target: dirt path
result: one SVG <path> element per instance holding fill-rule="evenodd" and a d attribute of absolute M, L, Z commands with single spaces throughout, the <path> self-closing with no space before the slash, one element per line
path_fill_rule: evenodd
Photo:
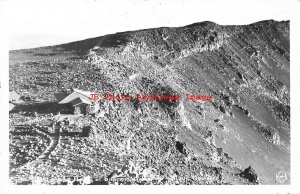
<path fill-rule="evenodd" d="M 50 136 L 51 140 L 51 143 L 50 144 L 42 154 L 38 157 L 37 158 L 36 160 L 40 159 L 44 160 L 48 159 L 49 156 L 54 149 L 55 149 L 59 142 L 60 134 L 60 128 L 59 126 L 55 124 L 55 133 L 51 136 Z M 46 132 L 41 131 L 37 128 L 34 128 L 41 133 L 43 133 L 48 136 L 49 136 L 49 134 L 45 133 Z"/>
<path fill-rule="evenodd" d="M 38 156 L 38 157 L 33 160 L 26 163 L 18 167 L 19 168 L 21 168 L 25 166 L 29 166 L 40 160 L 44 160 L 43 161 L 47 160 L 52 151 L 55 149 L 59 142 L 60 136 L 60 129 L 59 125 L 56 124 L 55 127 L 55 132 L 56 133 L 50 134 L 39 129 L 38 127 L 34 126 L 29 126 L 34 130 L 35 130 L 39 133 L 46 135 L 51 141 L 50 145 L 46 148 L 44 152 L 40 153 L 42 154 Z"/>

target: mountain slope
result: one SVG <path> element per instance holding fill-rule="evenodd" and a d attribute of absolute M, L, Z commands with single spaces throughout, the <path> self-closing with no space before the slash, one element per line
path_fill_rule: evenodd
<path fill-rule="evenodd" d="M 120 157 L 129 164 L 133 164 L 143 172 L 147 169 L 152 178 L 146 179 L 147 183 L 155 177 L 159 184 L 172 183 L 176 180 L 181 184 L 251 184 L 251 181 L 237 175 L 244 169 L 251 165 L 259 177 L 261 184 L 280 184 L 276 179 L 276 174 L 283 170 L 289 177 L 290 165 L 290 126 L 289 41 L 289 21 L 280 22 L 269 20 L 243 26 L 223 26 L 210 22 L 203 22 L 177 28 L 161 28 L 119 33 L 61 45 L 10 52 L 10 88 L 32 99 L 44 101 L 52 101 L 54 92 L 73 87 L 102 94 L 109 93 L 119 94 L 124 93 L 133 96 L 137 94 L 180 94 L 183 100 L 170 102 L 160 101 L 104 101 L 102 106 L 106 111 L 106 116 L 95 120 L 89 119 L 89 125 L 93 127 L 93 136 L 89 140 L 99 147 Z M 185 94 L 213 95 L 212 101 L 197 101 L 185 100 Z"/>

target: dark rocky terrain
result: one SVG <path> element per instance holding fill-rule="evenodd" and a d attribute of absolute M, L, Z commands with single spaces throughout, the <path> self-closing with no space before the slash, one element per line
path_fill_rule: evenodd
<path fill-rule="evenodd" d="M 109 184 L 113 182 L 103 179 L 117 177 L 134 178 L 130 181 L 118 181 L 123 184 L 289 184 L 290 160 L 290 38 L 289 21 L 277 21 L 269 20 L 243 26 L 222 26 L 209 21 L 176 28 L 160 28 L 118 33 L 61 45 L 14 51 L 10 51 L 10 89 L 17 91 L 28 104 L 38 101 L 54 102 L 54 93 L 71 87 L 102 94 L 107 93 L 122 94 L 180 94 L 209 94 L 213 96 L 212 101 L 191 101 L 184 100 L 168 102 L 152 101 L 104 101 L 101 107 L 106 111 L 104 117 L 87 116 L 81 119 L 84 124 L 93 128 L 91 137 L 79 139 L 73 138 L 65 140 L 65 144 L 59 144 L 50 155 L 50 159 L 43 163 L 31 163 L 27 169 L 11 167 L 11 178 L 13 183 L 16 176 L 24 176 L 24 180 L 33 182 L 36 177 L 43 179 L 48 178 L 45 184 L 59 184 L 58 178 L 72 174 L 79 174 L 83 176 L 91 176 L 94 180 L 92 184 Z M 280 172 L 286 173 L 288 179 L 281 183 L 275 176 Z M 11 122 L 16 123 L 15 116 L 25 117 L 29 120 L 34 118 L 17 113 L 11 113 Z M 83 150 L 74 149 L 70 146 L 79 145 Z M 46 169 L 47 174 L 40 174 L 41 169 Z M 80 162 L 69 162 L 71 157 Z"/>

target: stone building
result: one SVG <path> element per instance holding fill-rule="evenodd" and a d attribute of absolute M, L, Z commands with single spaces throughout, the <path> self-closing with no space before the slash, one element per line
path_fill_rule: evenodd
<path fill-rule="evenodd" d="M 73 88 L 71 90 L 55 94 L 58 104 L 58 108 L 60 113 L 69 114 L 84 114 L 82 115 L 92 114 L 98 112 L 100 108 L 99 105 L 98 100 L 94 100 L 90 99 L 91 94 L 95 94 L 93 93 L 80 90 Z"/>

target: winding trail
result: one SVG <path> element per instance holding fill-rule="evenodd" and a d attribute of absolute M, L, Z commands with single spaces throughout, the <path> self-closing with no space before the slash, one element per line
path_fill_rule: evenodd
<path fill-rule="evenodd" d="M 42 133 L 43 133 L 51 138 L 51 142 L 49 146 L 46 149 L 40 156 L 35 159 L 35 160 L 39 160 L 40 159 L 44 160 L 48 159 L 49 156 L 54 149 L 55 149 L 59 142 L 60 136 L 60 129 L 59 124 L 58 126 L 56 122 L 55 125 L 54 134 L 50 136 L 50 135 L 49 134 L 42 131 L 35 127 L 36 130 Z"/>
<path fill-rule="evenodd" d="M 31 127 L 31 128 L 39 133 L 46 135 L 50 140 L 51 142 L 49 146 L 36 158 L 35 159 L 24 164 L 19 166 L 18 168 L 23 168 L 21 167 L 29 166 L 41 160 L 43 160 L 43 161 L 47 160 L 52 151 L 55 149 L 59 142 L 60 138 L 60 126 L 57 124 L 59 123 L 55 123 L 54 133 L 51 134 L 42 130 L 40 130 L 37 126 L 25 125 Z M 31 122 L 30 122 L 31 124 L 33 123 Z"/>

